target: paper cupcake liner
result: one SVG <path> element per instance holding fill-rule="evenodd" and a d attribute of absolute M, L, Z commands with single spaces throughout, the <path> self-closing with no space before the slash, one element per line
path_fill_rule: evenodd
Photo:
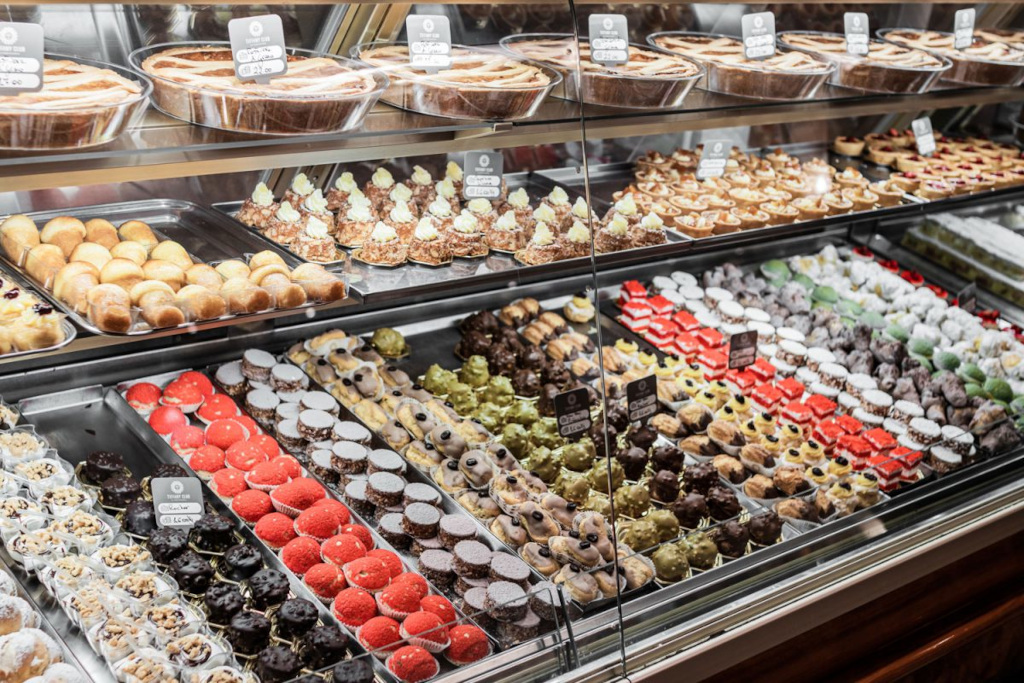
<path fill-rule="evenodd" d="M 374 649 L 362 640 L 361 635 L 362 626 L 360 626 L 355 629 L 355 636 L 358 642 L 372 654 L 376 658 L 381 661 L 386 661 L 393 652 L 383 648 L 379 649 Z M 397 642 L 385 647 L 387 647 L 396 650 L 401 646 L 401 642 Z"/>
<path fill-rule="evenodd" d="M 454 666 L 459 667 L 465 666 L 480 661 L 489 657 L 493 654 L 493 646 L 488 639 L 487 646 L 487 654 L 480 658 L 470 661 L 460 662 L 450 657 L 447 649 L 444 653 L 444 659 Z"/>
<path fill-rule="evenodd" d="M 272 496 L 271 497 L 272 505 L 276 511 L 286 515 L 294 519 L 298 517 L 301 514 L 302 510 L 281 503 Z"/>
<path fill-rule="evenodd" d="M 254 489 L 268 493 L 268 494 L 284 484 L 258 484 L 250 481 L 250 475 L 251 471 L 244 473 L 243 478 L 250 489 Z"/>
<path fill-rule="evenodd" d="M 406 630 L 402 624 L 400 627 L 400 635 L 411 645 L 418 646 L 434 654 L 440 653 L 446 650 L 451 644 L 450 639 L 446 638 L 445 642 L 441 643 L 421 637 L 410 635 Z"/>
<path fill-rule="evenodd" d="M 395 609 L 385 604 L 381 599 L 381 593 L 377 592 L 374 596 L 379 612 L 384 616 L 386 616 L 400 622 L 413 613 L 414 612 L 403 612 Z"/>
<path fill-rule="evenodd" d="M 203 401 L 193 404 L 180 404 L 166 403 L 161 397 L 160 401 L 160 405 L 166 407 L 179 408 L 184 414 L 190 414 L 194 413 L 203 405 Z"/>

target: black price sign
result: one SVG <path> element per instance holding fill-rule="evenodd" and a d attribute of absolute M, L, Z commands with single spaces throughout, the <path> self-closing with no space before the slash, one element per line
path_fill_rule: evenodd
<path fill-rule="evenodd" d="M 954 48 L 958 50 L 962 50 L 970 47 L 973 43 L 973 38 L 976 15 L 976 10 L 972 8 L 956 10 L 954 24 Z"/>
<path fill-rule="evenodd" d="M 750 330 L 743 332 L 734 334 L 730 337 L 729 346 L 728 369 L 742 369 L 750 365 L 755 361 L 758 336 L 756 331 Z"/>
<path fill-rule="evenodd" d="M 703 180 L 707 178 L 718 178 L 724 175 L 731 150 L 731 145 L 726 141 L 718 140 L 704 141 L 696 172 L 697 180 Z"/>
<path fill-rule="evenodd" d="M 916 146 L 920 156 L 929 156 L 935 152 L 936 146 L 932 125 L 929 117 L 923 117 L 912 121 L 912 129 L 914 133 Z"/>
<path fill-rule="evenodd" d="M 658 409 L 657 402 L 657 378 L 653 375 L 628 382 L 626 386 L 627 408 L 630 422 L 637 422 L 642 421 L 656 413 Z"/>
<path fill-rule="evenodd" d="M 868 54 L 869 48 L 869 21 L 867 13 L 857 12 L 848 12 L 844 14 L 844 19 L 846 46 L 847 53 L 853 55 L 864 55 Z"/>
<path fill-rule="evenodd" d="M 957 299 L 959 307 L 969 313 L 975 313 L 977 309 L 977 293 L 976 284 L 972 282 L 963 288 L 958 294 Z"/>
<path fill-rule="evenodd" d="M 588 431 L 592 425 L 589 403 L 589 392 L 587 388 L 582 387 L 555 395 L 554 400 L 554 405 L 559 434 L 564 438 L 577 438 Z"/>
<path fill-rule="evenodd" d="M 154 507 L 157 517 L 157 526 L 162 527 L 190 528 L 204 515 L 204 508 L 201 484 L 198 479 L 190 477 L 153 478 L 150 483 Z"/>
<path fill-rule="evenodd" d="M 620 14 L 596 14 L 589 17 L 589 45 L 591 52 L 591 61 L 600 65 L 610 66 L 627 64 L 629 55 L 629 42 L 628 23 L 626 17 Z"/>
<path fill-rule="evenodd" d="M 463 195 L 466 200 L 479 198 L 492 199 L 500 199 L 503 174 L 503 158 L 501 154 L 490 151 L 474 151 L 465 153 L 464 164 L 464 174 Z"/>
<path fill-rule="evenodd" d="M 449 68 L 452 62 L 451 51 L 451 31 L 448 17 L 441 15 L 409 15 L 406 19 L 406 25 L 410 64 L 413 68 L 422 69 L 428 73 L 436 73 L 440 70 Z"/>
<path fill-rule="evenodd" d="M 229 20 L 228 28 L 236 75 L 240 81 L 254 81 L 258 83 L 268 83 L 272 77 L 284 75 L 287 71 L 287 59 L 282 21 L 278 15 L 262 15 L 253 17 Z"/>
<path fill-rule="evenodd" d="M 744 55 L 747 59 L 756 60 L 766 59 L 775 55 L 776 51 L 776 42 L 775 19 L 773 12 L 762 12 L 745 15 L 741 19 L 741 25 Z"/>
<path fill-rule="evenodd" d="M 29 23 L 0 22 L 0 96 L 16 95 L 23 92 L 38 92 L 43 86 L 44 58 L 44 35 L 42 25 Z"/>

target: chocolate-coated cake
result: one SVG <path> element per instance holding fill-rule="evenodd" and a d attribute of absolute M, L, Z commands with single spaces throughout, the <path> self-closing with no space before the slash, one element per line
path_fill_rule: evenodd
<path fill-rule="evenodd" d="M 263 569 L 248 579 L 247 583 L 253 605 L 257 610 L 280 604 L 288 598 L 289 586 L 286 576 L 279 571 L 271 569 Z"/>
<path fill-rule="evenodd" d="M 100 499 L 102 504 L 107 507 L 124 508 L 129 504 L 142 496 L 142 489 L 140 484 L 131 476 L 119 474 L 106 478 L 100 486 Z"/>
<path fill-rule="evenodd" d="M 188 533 L 181 529 L 169 527 L 153 531 L 148 542 L 148 547 L 155 561 L 162 564 L 168 564 L 188 548 Z"/>
<path fill-rule="evenodd" d="M 341 631 L 337 626 L 316 626 L 307 633 L 302 640 L 301 652 L 307 667 L 316 670 L 329 666 L 342 660 L 345 656 L 348 645 L 348 636 Z"/>
<path fill-rule="evenodd" d="M 170 572 L 183 591 L 195 594 L 201 594 L 205 592 L 212 581 L 214 574 L 214 570 L 210 562 L 192 550 L 186 550 L 175 558 L 170 564 Z"/>
<path fill-rule="evenodd" d="M 157 518 L 153 504 L 145 500 L 136 500 L 128 505 L 123 516 L 123 526 L 126 532 L 137 536 L 148 537 L 157 530 Z"/>
<path fill-rule="evenodd" d="M 303 635 L 316 625 L 318 618 L 318 612 L 315 606 L 309 601 L 300 598 L 288 599 L 280 605 L 275 617 L 278 637 L 291 640 Z"/>
<path fill-rule="evenodd" d="M 219 570 L 224 578 L 234 581 L 241 581 L 250 577 L 263 568 L 262 556 L 257 548 L 251 545 L 237 544 L 227 549 L 219 561 Z"/>
<path fill-rule="evenodd" d="M 98 485 L 114 475 L 124 473 L 125 464 L 121 455 L 117 453 L 108 451 L 95 451 L 86 458 L 84 469 L 85 478 L 91 483 Z"/>
<path fill-rule="evenodd" d="M 293 679 L 302 667 L 302 663 L 297 654 L 285 646 L 276 646 L 267 648 L 260 653 L 257 662 L 257 669 L 260 680 L 264 683 L 276 683 Z"/>
<path fill-rule="evenodd" d="M 234 527 L 233 523 L 225 517 L 215 514 L 206 514 L 197 521 L 193 527 L 191 536 L 197 547 L 207 551 L 220 552 L 225 550 L 235 544 Z"/>
<path fill-rule="evenodd" d="M 259 613 L 248 611 L 243 611 L 238 613 L 231 619 L 229 627 L 226 632 L 228 640 L 236 651 L 243 654 L 256 654 L 268 645 L 270 639 L 271 625 L 269 619 Z"/>
<path fill-rule="evenodd" d="M 240 612 L 244 606 L 244 600 L 237 586 L 222 582 L 218 582 L 211 585 L 205 592 L 204 600 L 211 622 L 218 624 L 228 624 L 234 615 Z"/>

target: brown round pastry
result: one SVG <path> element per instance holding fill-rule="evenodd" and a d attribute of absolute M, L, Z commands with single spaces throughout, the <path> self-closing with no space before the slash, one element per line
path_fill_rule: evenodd
<path fill-rule="evenodd" d="M 649 482 L 649 486 L 652 498 L 658 501 L 670 502 L 676 500 L 680 490 L 678 475 L 670 470 L 659 470 Z"/>
<path fill-rule="evenodd" d="M 735 484 L 743 482 L 747 478 L 748 473 L 740 461 L 732 456 L 724 454 L 720 454 L 713 457 L 712 464 L 722 477 Z"/>
<path fill-rule="evenodd" d="M 661 445 L 654 448 L 651 452 L 651 464 L 657 470 L 669 470 L 677 474 L 682 471 L 684 457 L 684 453 L 677 447 L 673 445 Z"/>
<path fill-rule="evenodd" d="M 710 531 L 710 535 L 721 554 L 728 557 L 739 557 L 745 554 L 750 537 L 747 527 L 735 520 L 731 520 Z"/>
<path fill-rule="evenodd" d="M 720 481 L 718 472 L 711 462 L 706 462 L 684 468 L 683 475 L 684 484 L 687 491 L 694 491 L 706 496 L 711 488 L 719 485 Z"/>
<path fill-rule="evenodd" d="M 798 498 L 791 498 L 777 502 L 774 507 L 774 511 L 781 517 L 787 517 L 799 520 L 815 522 L 819 520 L 817 512 L 814 505 L 805 500 Z"/>
<path fill-rule="evenodd" d="M 744 483 L 743 488 L 743 492 L 751 498 L 764 499 L 776 498 L 779 494 L 771 478 L 761 474 L 756 474 Z"/>
<path fill-rule="evenodd" d="M 134 67 L 154 79 L 153 99 L 156 105 L 176 118 L 210 127 L 264 134 L 298 134 L 344 130 L 359 123 L 378 98 L 386 81 L 381 74 L 344 58 L 321 56 L 289 49 L 287 74 L 275 77 L 265 83 L 241 82 L 235 75 L 232 52 L 227 45 L 213 46 L 193 43 L 180 44 L 164 49 L 159 46 L 134 51 L 130 58 Z"/>
<path fill-rule="evenodd" d="M 452 553 L 455 573 L 462 578 L 485 579 L 488 575 L 493 552 L 484 544 L 474 540 L 465 540 L 456 544 Z"/>
<path fill-rule="evenodd" d="M 710 516 L 705 498 L 701 493 L 691 492 L 669 504 L 669 508 L 675 515 L 681 526 L 688 529 L 698 528 L 703 520 Z"/>
<path fill-rule="evenodd" d="M 719 521 L 729 519 L 738 515 L 743 509 L 738 500 L 737 496 L 733 491 L 722 486 L 714 486 L 707 492 L 707 505 L 712 518 Z"/>
<path fill-rule="evenodd" d="M 628 479 L 637 480 L 642 477 L 648 462 L 648 456 L 646 450 L 633 446 L 626 448 L 620 448 L 615 454 L 615 459 L 621 464 Z"/>
<path fill-rule="evenodd" d="M 782 521 L 775 512 L 768 511 L 751 518 L 747 525 L 751 540 L 760 545 L 772 545 L 780 539 L 782 528 Z"/>

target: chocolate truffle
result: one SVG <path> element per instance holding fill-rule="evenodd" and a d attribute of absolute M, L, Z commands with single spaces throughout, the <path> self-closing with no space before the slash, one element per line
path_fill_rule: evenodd
<path fill-rule="evenodd" d="M 541 387 L 541 383 L 539 378 L 534 371 L 528 368 L 524 368 L 517 371 L 513 376 L 512 381 L 517 396 L 530 397 L 536 396 L 540 393 Z"/>
<path fill-rule="evenodd" d="M 170 564 L 170 572 L 182 590 L 189 593 L 198 594 L 204 593 L 210 585 L 214 575 L 214 570 L 210 562 L 192 550 L 186 550 L 175 558 Z"/>
<path fill-rule="evenodd" d="M 258 653 L 268 645 L 270 640 L 271 622 L 264 615 L 250 611 L 242 611 L 232 616 L 227 633 L 227 637 L 232 646 L 237 652 L 250 655 Z"/>
<path fill-rule="evenodd" d="M 669 470 L 677 474 L 681 472 L 683 467 L 684 455 L 683 451 L 673 445 L 662 445 L 654 448 L 651 452 L 651 464 L 657 470 Z"/>
<path fill-rule="evenodd" d="M 483 310 L 468 316 L 462 320 L 459 326 L 463 332 L 476 331 L 486 335 L 494 334 L 499 331 L 500 324 L 496 316 L 488 310 Z"/>
<path fill-rule="evenodd" d="M 684 468 L 683 475 L 684 484 L 687 491 L 693 491 L 706 496 L 711 488 L 719 484 L 720 480 L 718 472 L 710 461 L 692 466 Z"/>
<path fill-rule="evenodd" d="M 127 533 L 137 536 L 148 537 L 157 530 L 156 513 L 152 503 L 144 500 L 136 500 L 129 504 L 124 512 L 123 519 L 124 528 Z"/>
<path fill-rule="evenodd" d="M 228 624 L 235 614 L 239 613 L 244 608 L 244 600 L 237 586 L 219 581 L 209 586 L 204 595 L 204 602 L 211 621 L 216 624 Z"/>
<path fill-rule="evenodd" d="M 213 552 L 221 552 L 235 544 L 234 525 L 230 520 L 223 516 L 210 513 L 198 519 L 193 527 L 191 537 L 198 548 Z"/>
<path fill-rule="evenodd" d="M 657 500 L 665 502 L 676 500 L 680 490 L 678 475 L 669 470 L 659 470 L 650 481 L 649 486 L 652 497 Z"/>
<path fill-rule="evenodd" d="M 344 659 L 348 645 L 348 636 L 341 631 L 337 626 L 330 625 L 326 626 L 316 626 L 303 637 L 300 651 L 304 660 L 306 667 L 314 670 L 321 669 L 336 663 Z"/>
<path fill-rule="evenodd" d="M 341 662 L 335 665 L 332 670 L 331 679 L 333 683 L 373 683 L 374 679 L 373 669 L 364 656 L 357 659 L 353 659 Z"/>
<path fill-rule="evenodd" d="M 756 543 L 762 545 L 770 545 L 775 543 L 779 539 L 782 528 L 782 521 L 774 512 L 768 511 L 751 518 L 748 524 L 748 528 L 751 539 Z"/>
<path fill-rule="evenodd" d="M 735 493 L 730 489 L 720 486 L 715 486 L 710 489 L 707 495 L 707 504 L 712 518 L 719 521 L 729 519 L 741 513 L 742 508 Z"/>
<path fill-rule="evenodd" d="M 736 520 L 731 520 L 711 531 L 712 538 L 721 554 L 730 557 L 739 557 L 744 554 L 750 537 L 747 528 Z"/>
<path fill-rule="evenodd" d="M 263 567 L 262 557 L 258 549 L 254 546 L 242 544 L 236 544 L 226 550 L 223 556 L 219 561 L 219 569 L 224 578 L 234 581 L 241 581 L 253 575 Z"/>
<path fill-rule="evenodd" d="M 615 452 L 615 459 L 621 464 L 627 478 L 633 480 L 638 480 L 643 476 L 648 460 L 646 450 L 633 446 L 626 448 L 622 448 Z"/>
<path fill-rule="evenodd" d="M 181 529 L 168 527 L 153 532 L 150 537 L 147 546 L 156 562 L 163 564 L 168 564 L 188 548 L 188 535 L 186 531 Z"/>
<path fill-rule="evenodd" d="M 317 608 L 309 601 L 300 598 L 288 599 L 280 605 L 275 617 L 278 635 L 285 639 L 291 640 L 304 634 L 316 625 L 318 614 Z"/>
<path fill-rule="evenodd" d="M 695 492 L 691 492 L 680 498 L 678 498 L 669 505 L 669 509 L 673 512 L 682 527 L 689 529 L 696 529 L 704 519 L 709 516 L 705 497 L 701 494 Z"/>
<path fill-rule="evenodd" d="M 187 478 L 190 476 L 186 470 L 180 465 L 176 464 L 162 464 L 155 469 L 151 475 L 151 479 L 164 478 Z"/>
<path fill-rule="evenodd" d="M 646 451 L 652 447 L 658 437 L 657 431 L 646 425 L 629 429 L 627 436 L 628 441 L 637 447 Z"/>
<path fill-rule="evenodd" d="M 93 451 L 86 459 L 84 467 L 85 478 L 91 483 L 100 484 L 116 474 L 123 474 L 126 466 L 121 455 L 117 453 L 108 451 Z"/>
<path fill-rule="evenodd" d="M 133 477 L 120 474 L 106 478 L 100 486 L 100 500 L 105 507 L 123 508 L 142 496 L 142 487 Z"/>
<path fill-rule="evenodd" d="M 302 663 L 297 654 L 285 646 L 272 646 L 260 652 L 257 662 L 257 669 L 260 680 L 264 683 L 277 683 L 290 680 L 296 676 L 302 667 Z"/>
<path fill-rule="evenodd" d="M 287 599 L 289 591 L 289 584 L 285 575 L 279 571 L 267 568 L 258 572 L 247 580 L 253 606 L 258 609 L 263 609 L 283 602 Z"/>
<path fill-rule="evenodd" d="M 540 370 L 545 364 L 547 360 L 543 351 L 538 347 L 534 345 L 529 345 L 523 349 L 518 358 L 520 367 L 532 370 Z"/>

